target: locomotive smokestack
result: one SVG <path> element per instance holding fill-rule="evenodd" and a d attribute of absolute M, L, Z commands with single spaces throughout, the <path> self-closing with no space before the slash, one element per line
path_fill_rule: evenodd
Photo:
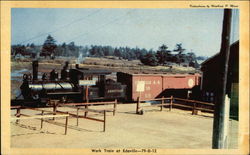
<path fill-rule="evenodd" d="M 69 73 L 68 68 L 69 62 L 67 61 L 66 60 L 65 65 L 61 71 L 61 79 L 63 80 L 67 80 L 68 77 L 69 79 Z"/>
<path fill-rule="evenodd" d="M 65 69 L 68 69 L 69 62 L 67 60 L 65 63 L 65 67 L 64 65 Z"/>
<path fill-rule="evenodd" d="M 33 80 L 37 80 L 38 78 L 38 60 L 36 60 L 32 62 L 33 70 Z"/>
<path fill-rule="evenodd" d="M 80 69 L 79 64 L 76 64 L 75 68 L 76 66 L 76 69 Z"/>

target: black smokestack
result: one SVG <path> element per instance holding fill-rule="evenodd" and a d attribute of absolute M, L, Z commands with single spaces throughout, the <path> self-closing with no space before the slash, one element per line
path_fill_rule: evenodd
<path fill-rule="evenodd" d="M 76 69 L 80 69 L 79 64 L 77 64 L 75 65 Z"/>
<path fill-rule="evenodd" d="M 37 80 L 38 78 L 38 61 L 36 60 L 32 62 L 33 70 L 33 80 Z"/>
<path fill-rule="evenodd" d="M 68 69 L 69 62 L 67 60 L 65 63 L 65 67 L 64 65 L 65 69 Z"/>

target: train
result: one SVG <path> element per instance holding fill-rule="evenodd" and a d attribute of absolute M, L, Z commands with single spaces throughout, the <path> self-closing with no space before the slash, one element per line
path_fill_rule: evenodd
<path fill-rule="evenodd" d="M 26 102 L 31 101 L 38 103 L 46 103 L 47 101 L 52 99 L 59 100 L 62 102 L 88 102 L 91 100 L 108 100 L 119 99 L 121 100 L 126 98 L 126 85 L 124 85 L 111 79 L 108 79 L 105 77 L 113 72 L 106 70 L 99 70 L 95 69 L 83 68 L 79 67 L 79 64 L 76 64 L 74 68 L 69 68 L 69 62 L 66 62 L 61 72 L 60 77 L 58 72 L 54 69 L 48 74 L 43 72 L 42 77 L 38 78 L 38 71 L 39 61 L 32 61 L 33 74 L 23 74 L 23 82 L 20 87 L 22 97 Z"/>
<path fill-rule="evenodd" d="M 104 69 L 100 70 L 97 69 L 83 68 L 78 64 L 69 67 L 69 62 L 65 62 L 60 75 L 54 68 L 49 74 L 45 73 L 38 75 L 39 61 L 32 61 L 32 74 L 23 74 L 23 82 L 20 87 L 22 98 L 22 100 L 12 100 L 12 105 L 28 104 L 31 105 L 46 105 L 49 100 L 60 100 L 60 102 L 65 103 L 71 102 L 78 103 L 95 101 L 116 100 L 124 102 L 135 102 L 139 96 L 143 100 L 173 95 L 179 97 L 188 98 L 198 93 L 201 81 L 201 76 L 198 74 L 172 74 L 174 75 L 166 74 L 145 74 L 117 72 L 113 79 L 106 77 L 112 75 L 113 72 Z"/>

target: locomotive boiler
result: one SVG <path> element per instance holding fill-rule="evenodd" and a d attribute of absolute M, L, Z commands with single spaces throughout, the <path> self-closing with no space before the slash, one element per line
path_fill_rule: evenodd
<path fill-rule="evenodd" d="M 22 96 L 26 100 L 42 101 L 46 101 L 50 99 L 56 99 L 60 100 L 64 102 L 87 102 L 90 100 L 102 100 L 121 99 L 125 99 L 126 85 L 123 85 L 120 83 L 110 79 L 106 79 L 106 76 L 112 73 L 112 72 L 105 70 L 100 70 L 84 68 L 80 68 L 78 64 L 76 64 L 75 68 L 69 68 L 69 64 L 67 61 L 61 71 L 60 77 L 57 71 L 53 70 L 48 74 L 44 73 L 39 79 L 38 76 L 38 68 L 39 64 L 38 61 L 33 61 L 32 65 L 33 69 L 33 74 L 23 74 L 23 82 L 20 87 Z"/>

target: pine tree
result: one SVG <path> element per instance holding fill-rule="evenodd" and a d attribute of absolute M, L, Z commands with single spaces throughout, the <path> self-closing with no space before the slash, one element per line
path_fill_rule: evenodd
<path fill-rule="evenodd" d="M 53 60 L 55 55 L 55 50 L 57 47 L 56 42 L 54 38 L 51 36 L 49 34 L 45 41 L 42 48 L 42 53 L 41 51 L 40 56 L 45 56 L 45 58 L 48 56 L 50 56 Z"/>
<path fill-rule="evenodd" d="M 166 50 L 169 48 L 167 46 L 163 44 L 163 45 L 159 47 L 159 49 L 156 54 L 157 60 L 158 58 L 158 63 L 163 65 L 167 63 L 167 61 L 170 61 L 171 57 L 171 56 L 170 52 L 172 51 Z"/>

